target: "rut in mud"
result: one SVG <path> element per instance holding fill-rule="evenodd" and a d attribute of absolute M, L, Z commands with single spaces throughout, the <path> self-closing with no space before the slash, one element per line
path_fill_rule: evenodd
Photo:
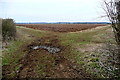
<path fill-rule="evenodd" d="M 64 51 L 65 47 L 59 45 L 57 37 L 53 36 L 52 37 L 48 37 L 41 39 L 38 40 L 32 43 L 28 46 L 27 45 L 28 49 L 28 52 L 23 59 L 20 60 L 20 64 L 22 64 L 22 65 L 19 72 L 18 73 L 17 77 L 21 78 L 24 77 L 22 78 L 29 77 L 39 77 L 38 73 L 37 75 L 36 72 L 36 66 L 42 63 L 42 65 L 46 65 L 42 67 L 44 67 L 46 68 L 42 71 L 46 73 L 44 76 L 43 74 L 40 76 L 49 77 L 64 78 L 71 78 L 69 77 L 73 78 L 77 77 L 80 78 L 89 77 L 91 76 L 85 73 L 87 72 L 85 72 L 81 69 L 76 64 L 71 62 L 62 56 L 63 53 L 64 55 Z M 44 45 L 57 47 L 57 48 L 62 50 L 57 53 L 59 54 L 49 54 L 51 53 L 43 48 L 39 48 L 34 50 L 29 47 L 34 46 L 36 45 Z M 44 57 L 49 57 L 43 60 L 39 60 L 39 59 L 44 56 Z M 45 40 L 49 40 L 48 42 Z M 53 58 L 52 60 L 49 58 Z"/>
<path fill-rule="evenodd" d="M 91 75 L 85 72 L 82 68 L 83 67 L 81 67 L 74 62 L 72 62 L 65 58 L 64 56 L 65 52 L 64 54 L 65 49 L 68 49 L 65 47 L 60 45 L 58 42 L 60 42 L 57 38 L 59 37 L 55 36 L 49 36 L 51 37 L 46 37 L 38 39 L 35 41 L 34 41 L 28 45 L 26 47 L 24 50 L 26 53 L 19 61 L 18 65 L 16 66 L 19 66 L 19 70 L 16 72 L 16 76 L 14 77 L 19 78 L 38 78 L 42 77 L 57 78 L 86 78 L 91 77 Z M 54 50 L 52 54 L 48 49 L 47 51 L 48 47 L 51 49 L 59 49 L 54 55 Z M 42 46 L 39 45 L 44 45 L 48 46 L 46 48 Z M 36 48 L 35 48 L 36 46 L 40 46 Z M 49 47 L 53 46 L 52 47 L 52 48 Z M 35 46 L 34 48 L 32 47 Z"/>

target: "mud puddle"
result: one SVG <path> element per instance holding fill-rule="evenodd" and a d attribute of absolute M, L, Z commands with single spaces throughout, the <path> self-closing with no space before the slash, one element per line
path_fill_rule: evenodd
<path fill-rule="evenodd" d="M 30 48 L 34 50 L 39 49 L 44 49 L 48 51 L 50 53 L 57 53 L 61 51 L 61 49 L 56 47 L 49 46 L 45 45 L 41 45 L 37 46 L 31 46 Z"/>

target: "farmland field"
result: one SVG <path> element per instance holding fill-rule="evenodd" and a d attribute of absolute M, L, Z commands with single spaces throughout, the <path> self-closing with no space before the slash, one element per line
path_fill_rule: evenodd
<path fill-rule="evenodd" d="M 100 66 L 99 61 L 106 61 L 107 59 L 106 54 L 100 52 L 103 52 L 98 50 L 103 48 L 100 47 L 104 47 L 105 43 L 108 42 L 114 44 L 114 42 L 112 30 L 110 26 L 101 24 L 21 24 L 17 25 L 17 37 L 15 41 L 10 41 L 9 44 L 5 45 L 5 47 L 3 51 L 3 59 L 2 63 L 3 69 L 2 68 L 4 78 L 105 78 L 110 77 L 112 76 L 107 74 L 109 73 L 105 71 L 105 69 Z M 52 49 L 55 48 L 59 48 L 58 52 L 53 52 L 53 53 L 49 50 L 56 51 Z M 102 58 L 105 57 L 105 59 Z"/>
<path fill-rule="evenodd" d="M 107 24 L 17 24 L 17 26 L 23 26 L 29 28 L 37 29 L 41 30 L 45 30 L 57 32 L 74 32 L 83 30 L 88 29 L 89 29 L 101 26 L 105 26 Z"/>

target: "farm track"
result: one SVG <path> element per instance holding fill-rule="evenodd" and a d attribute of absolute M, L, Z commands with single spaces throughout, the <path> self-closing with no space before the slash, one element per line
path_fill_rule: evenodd
<path fill-rule="evenodd" d="M 19 71 L 17 75 L 17 78 L 27 78 L 25 77 L 30 78 L 28 77 L 33 78 L 39 77 L 40 76 L 36 74 L 35 69 L 37 65 L 41 63 L 45 64 L 47 65 L 45 67 L 45 73 L 46 73 L 48 74 L 43 76 L 45 77 L 52 78 L 88 78 L 88 77 L 90 78 L 91 77 L 89 73 L 88 75 L 83 69 L 76 64 L 72 62 L 71 62 L 68 60 L 63 56 L 64 52 L 64 49 L 65 47 L 60 46 L 58 42 L 58 40 L 56 36 L 51 36 L 49 37 L 43 38 L 36 41 L 27 46 L 28 52 L 20 61 L 20 62 L 18 63 L 23 65 L 21 66 Z M 61 52 L 53 54 L 50 53 L 45 50 L 39 49 L 41 50 L 40 52 L 36 52 L 36 50 L 31 50 L 30 47 L 32 45 L 40 45 L 36 43 L 39 43 L 39 41 L 43 44 L 48 45 L 60 47 L 62 50 Z M 52 60 L 48 60 L 44 62 L 44 59 L 43 61 L 38 59 L 41 58 L 43 55 L 48 57 L 50 56 L 54 58 L 53 62 Z M 50 40 L 50 43 L 45 43 L 44 41 L 46 40 Z M 53 64 L 54 66 L 54 67 L 46 64 L 48 64 L 50 64 L 51 63 L 55 63 Z"/>
<path fill-rule="evenodd" d="M 59 43 L 58 36 L 54 35 L 52 35 L 50 36 L 41 38 L 34 41 L 30 44 L 26 45 L 28 46 L 22 46 L 25 47 L 23 51 L 27 53 L 21 58 L 16 66 L 19 66 L 19 70 L 16 72 L 16 76 L 13 77 L 20 79 L 23 78 L 38 78 L 42 77 L 49 78 L 91 78 L 91 75 L 85 72 L 80 65 L 78 65 L 74 62 L 72 62 L 65 58 L 64 56 L 66 47 L 60 45 Z M 52 54 L 47 51 L 43 49 L 40 49 L 34 50 L 29 47 L 35 45 L 40 45 L 42 44 L 52 46 L 59 47 L 61 50 L 62 51 L 54 54 Z M 40 75 L 37 73 L 37 66 L 44 68 L 43 71 L 43 72 L 47 74 L 43 75 L 45 74 Z M 5 66 L 4 65 L 3 70 L 6 75 L 7 71 L 9 74 L 9 70 L 11 66 L 7 65 L 9 66 Z M 45 41 L 48 40 L 49 40 L 49 42 Z M 54 59 L 51 59 L 52 58 Z"/>
<path fill-rule="evenodd" d="M 85 71 L 81 66 L 77 64 L 73 61 L 68 60 L 65 56 L 64 58 L 64 54 L 69 54 L 69 52 L 66 53 L 66 50 L 70 51 L 68 50 L 70 49 L 66 46 L 64 46 L 60 45 L 60 40 L 58 35 L 53 33 L 54 34 L 49 34 L 46 36 L 39 38 L 35 38 L 37 39 L 31 42 L 31 43 L 26 46 L 23 45 L 24 50 L 21 52 L 25 52 L 25 54 L 19 61 L 17 65 L 15 65 L 19 67 L 19 68 L 16 72 L 16 76 L 13 77 L 18 78 L 93 78 L 93 76 Z M 49 25 L 44 24 L 40 24 L 38 25 L 18 25 L 20 26 L 24 26 L 24 27 L 36 29 L 43 30 L 58 32 L 72 32 L 79 31 L 87 29 L 94 28 L 98 26 L 104 26 L 100 24 L 93 25 L 95 26 L 87 24 L 83 25 L 79 24 L 74 24 L 71 26 L 68 25 L 70 24 L 49 24 Z M 47 51 L 43 49 L 39 49 L 35 50 L 31 49 L 30 46 L 40 46 L 38 45 L 43 45 L 54 46 L 60 48 L 61 50 L 60 52 L 53 54 L 52 54 Z M 16 67 L 15 66 L 7 65 L 8 66 L 3 66 L 3 71 L 4 77 L 7 77 L 7 74 L 9 74 L 10 69 L 14 67 Z M 55 27 L 56 26 L 58 27 Z M 39 71 L 41 72 L 38 72 Z"/>

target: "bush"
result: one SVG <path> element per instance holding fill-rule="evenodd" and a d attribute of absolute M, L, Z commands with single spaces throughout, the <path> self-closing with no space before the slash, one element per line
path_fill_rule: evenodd
<path fill-rule="evenodd" d="M 3 40 L 8 40 L 15 39 L 16 35 L 16 27 L 15 23 L 13 19 L 2 19 L 2 32 Z"/>

